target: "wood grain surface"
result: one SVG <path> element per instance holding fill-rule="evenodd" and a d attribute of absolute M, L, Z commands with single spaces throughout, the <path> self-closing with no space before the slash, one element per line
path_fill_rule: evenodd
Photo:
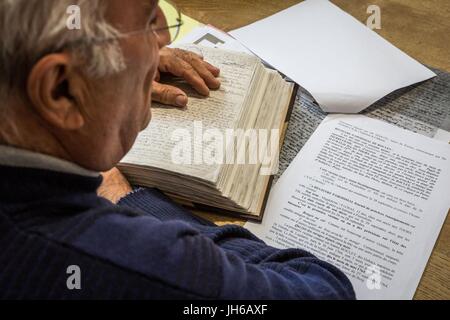
<path fill-rule="evenodd" d="M 366 11 L 369 5 L 374 4 L 379 6 L 381 10 L 381 29 L 376 31 L 383 37 L 408 54 L 422 63 L 445 70 L 450 72 L 450 1 L 444 0 L 333 0 L 332 2 L 362 22 L 366 21 L 369 15 Z M 302 1 L 289 0 L 173 0 L 183 13 L 207 24 L 211 24 L 223 30 L 228 31 L 248 24 L 273 14 Z M 439 237 L 415 295 L 415 299 L 450 299 L 450 220 L 448 216 Z M 206 213 L 197 213 L 221 225 L 230 223 L 242 225 L 245 221 L 238 219 Z"/>

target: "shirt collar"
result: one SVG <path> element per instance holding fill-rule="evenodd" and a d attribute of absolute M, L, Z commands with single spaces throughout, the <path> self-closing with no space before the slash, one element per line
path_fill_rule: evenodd
<path fill-rule="evenodd" d="M 85 169 L 73 163 L 61 159 L 46 155 L 30 151 L 9 146 L 0 145 L 0 165 L 15 167 L 20 167 L 38 169 L 49 170 L 58 172 L 78 175 L 90 177 L 98 177 L 100 173 Z"/>

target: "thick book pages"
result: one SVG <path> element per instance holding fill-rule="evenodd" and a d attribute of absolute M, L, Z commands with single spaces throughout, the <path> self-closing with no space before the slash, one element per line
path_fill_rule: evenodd
<path fill-rule="evenodd" d="M 413 296 L 446 216 L 450 205 L 448 194 L 450 186 L 450 147 L 447 142 L 438 141 L 362 115 L 329 115 L 323 121 L 271 190 L 263 224 L 249 223 L 244 226 L 271 246 L 282 248 L 302 248 L 331 263 L 346 273 L 353 285 L 358 299 L 409 299 Z"/>
<path fill-rule="evenodd" d="M 180 79 L 172 79 L 170 83 L 181 87 L 188 92 L 189 100 L 187 108 L 180 109 L 153 103 L 151 124 L 139 136 L 133 148 L 122 161 L 119 166 L 122 171 L 133 184 L 157 188 L 184 204 L 212 208 L 256 219 L 260 218 L 271 179 L 271 174 L 278 170 L 278 155 L 281 144 L 280 140 L 294 92 L 294 84 L 284 80 L 278 72 L 264 67 L 258 58 L 251 55 L 197 46 L 190 46 L 186 48 L 202 54 L 206 60 L 220 68 L 222 85 L 219 90 L 211 92 L 207 98 L 198 95 Z"/>

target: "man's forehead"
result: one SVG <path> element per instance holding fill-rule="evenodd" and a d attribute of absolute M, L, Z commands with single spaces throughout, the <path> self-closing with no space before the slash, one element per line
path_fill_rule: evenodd
<path fill-rule="evenodd" d="M 142 2 L 142 4 L 145 9 L 152 10 L 157 6 L 159 1 L 157 0 L 141 0 Z"/>
<path fill-rule="evenodd" d="M 121 0 L 107 0 L 106 3 L 115 7 L 120 6 L 122 6 L 122 8 L 130 7 L 147 8 L 151 8 L 155 7 L 158 3 L 160 1 L 156 0 L 129 0 L 125 1 Z"/>
<path fill-rule="evenodd" d="M 110 21 L 117 27 L 122 31 L 128 31 L 145 26 L 148 18 L 151 13 L 156 7 L 158 4 L 158 0 L 129 0 L 125 1 L 121 0 L 107 0 L 108 7 L 107 14 Z"/>

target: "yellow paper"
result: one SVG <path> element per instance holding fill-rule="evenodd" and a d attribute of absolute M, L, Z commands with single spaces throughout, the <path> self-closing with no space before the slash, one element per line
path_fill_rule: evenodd
<path fill-rule="evenodd" d="M 186 15 L 182 14 L 181 18 L 183 22 L 183 24 L 180 29 L 179 33 L 176 40 L 179 40 L 189 33 L 195 28 L 199 26 L 204 25 L 203 24 L 196 20 Z M 164 12 L 173 12 L 169 10 L 165 10 L 165 6 L 169 6 L 167 2 L 163 0 L 159 0 L 159 5 Z M 174 35 L 173 32 L 175 32 L 174 30 L 170 30 L 171 34 L 172 32 L 172 36 Z M 175 17 L 167 17 L 170 18 L 177 18 Z"/>

